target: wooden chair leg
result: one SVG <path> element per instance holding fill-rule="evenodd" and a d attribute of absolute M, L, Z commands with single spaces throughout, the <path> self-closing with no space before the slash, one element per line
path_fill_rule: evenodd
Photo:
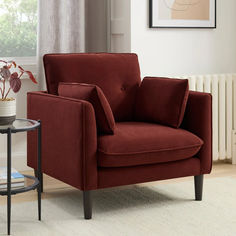
<path fill-rule="evenodd" d="M 43 192 L 43 174 L 42 172 L 41 179 L 41 192 Z M 34 169 L 34 173 L 35 177 L 39 177 L 37 175 L 37 171 L 38 170 Z"/>
<path fill-rule="evenodd" d="M 84 214 L 84 218 L 87 219 L 91 219 L 92 217 L 92 206 L 91 191 L 83 191 L 83 200 Z"/>
<path fill-rule="evenodd" d="M 200 201 L 202 200 L 203 184 L 203 179 L 204 175 L 200 175 L 198 176 L 194 176 L 195 193 L 195 199 L 196 201 Z"/>

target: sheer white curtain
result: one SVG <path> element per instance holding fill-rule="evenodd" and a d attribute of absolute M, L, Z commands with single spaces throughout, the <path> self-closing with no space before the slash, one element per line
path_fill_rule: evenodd
<path fill-rule="evenodd" d="M 39 83 L 39 89 L 46 89 L 45 83 L 43 66 L 42 59 L 43 55 L 47 53 L 69 53 L 84 52 L 85 48 L 85 0 L 38 0 L 38 37 L 37 64 L 38 62 L 37 76 Z"/>

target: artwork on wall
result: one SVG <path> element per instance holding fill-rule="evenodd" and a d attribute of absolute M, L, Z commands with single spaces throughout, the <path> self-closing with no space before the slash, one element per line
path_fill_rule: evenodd
<path fill-rule="evenodd" d="M 154 27 L 161 28 L 216 28 L 216 0 L 150 0 L 150 28 L 156 28 Z"/>

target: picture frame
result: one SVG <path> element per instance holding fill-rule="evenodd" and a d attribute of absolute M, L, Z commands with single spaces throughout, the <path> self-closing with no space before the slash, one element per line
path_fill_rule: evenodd
<path fill-rule="evenodd" d="M 149 0 L 149 27 L 152 28 L 216 28 L 216 0 Z"/>

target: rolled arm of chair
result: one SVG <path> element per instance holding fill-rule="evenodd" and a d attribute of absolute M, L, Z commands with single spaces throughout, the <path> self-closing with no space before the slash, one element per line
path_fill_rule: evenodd
<path fill-rule="evenodd" d="M 47 174 L 79 189 L 84 190 L 97 189 L 97 162 L 96 158 L 97 146 L 97 131 L 94 110 L 91 104 L 85 101 L 62 97 L 48 94 L 44 92 L 31 92 L 27 94 L 27 117 L 30 119 L 41 120 L 42 124 L 42 171 Z M 27 165 L 36 169 L 37 167 L 37 142 L 36 131 L 29 131 L 27 138 Z"/>
<path fill-rule="evenodd" d="M 201 162 L 201 174 L 211 173 L 212 161 L 212 98 L 211 94 L 207 93 L 198 92 L 190 91 L 184 118 L 183 123 L 181 127 L 195 134 L 202 139 L 204 143 L 201 149 L 197 155 Z"/>

